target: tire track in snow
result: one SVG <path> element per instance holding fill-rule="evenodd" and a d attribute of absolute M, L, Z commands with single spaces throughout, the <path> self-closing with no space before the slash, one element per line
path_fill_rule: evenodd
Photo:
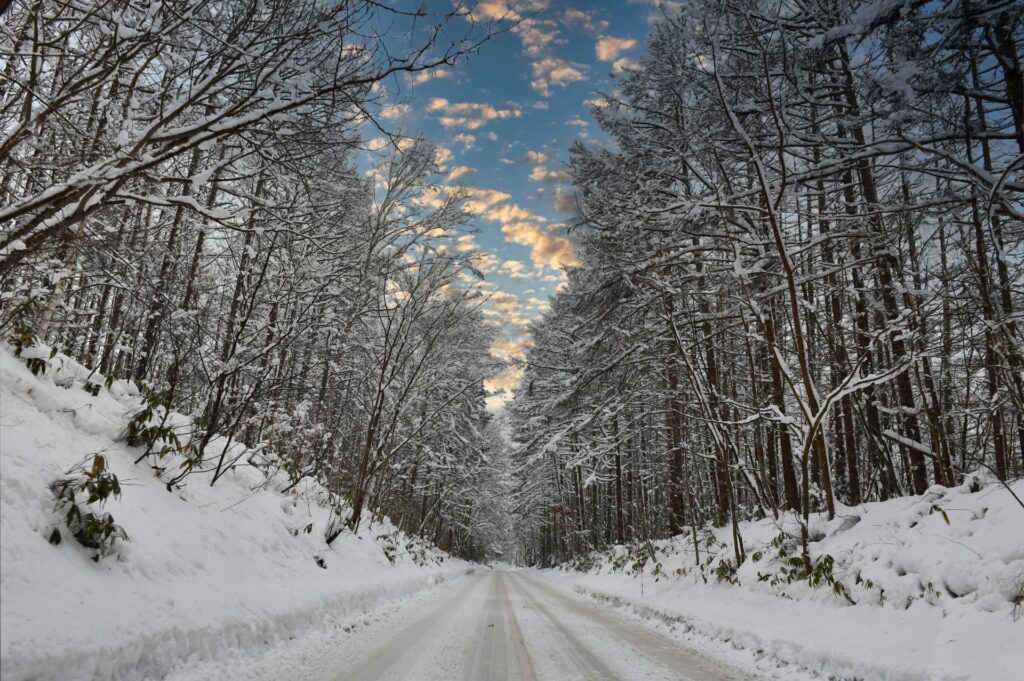
<path fill-rule="evenodd" d="M 565 656 L 561 659 L 570 661 L 578 674 L 572 678 L 584 679 L 588 681 L 620 681 L 618 677 L 589 649 L 557 618 L 528 591 L 525 580 L 518 576 L 514 576 L 511 580 L 519 594 L 531 604 L 533 609 L 542 616 L 547 623 L 553 628 L 562 642 L 561 651 Z M 550 640 L 546 647 L 551 647 Z"/>

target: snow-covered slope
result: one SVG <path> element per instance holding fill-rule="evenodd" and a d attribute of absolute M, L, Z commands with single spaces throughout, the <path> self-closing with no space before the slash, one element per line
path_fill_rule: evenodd
<path fill-rule="evenodd" d="M 264 647 L 314 628 L 347 626 L 369 608 L 465 573 L 470 565 L 423 546 L 416 562 L 405 551 L 406 539 L 387 523 L 376 523 L 356 536 L 346 532 L 328 549 L 322 535 L 329 512 L 316 502 L 323 492 L 313 483 L 283 496 L 284 479 L 267 482 L 262 472 L 247 464 L 236 468 L 211 488 L 208 477 L 194 477 L 173 494 L 147 463 L 133 464 L 143 450 L 116 441 L 140 403 L 135 387 L 121 380 L 93 395 L 82 388 L 88 371 L 58 354 L 37 377 L 5 347 L 0 347 L 0 664 L 4 681 L 59 679 L 155 679 L 182 665 Z M 122 484 L 122 495 L 104 506 L 131 538 L 111 555 L 94 562 L 93 553 L 67 536 L 58 547 L 46 541 L 60 523 L 48 485 L 87 456 L 101 453 Z M 25 354 L 48 357 L 48 351 L 33 348 Z"/>
<path fill-rule="evenodd" d="M 1004 485 L 978 473 L 956 488 L 933 487 L 925 495 L 839 508 L 833 522 L 816 515 L 811 521 L 811 555 L 819 569 L 818 585 L 785 574 L 799 554 L 798 526 L 792 517 L 740 524 L 748 559 L 735 571 L 731 569 L 732 548 L 728 529 L 715 530 L 700 543 L 702 569 L 694 569 L 694 552 L 689 535 L 594 555 L 564 572 L 547 571 L 547 578 L 573 585 L 578 591 L 666 624 L 691 643 L 714 649 L 724 642 L 762 659 L 762 671 L 785 663 L 827 678 L 879 681 L 976 679 L 980 681 L 1017 681 L 1024 677 L 1024 509 Z M 1024 480 L 1010 486 L 1017 497 L 1024 498 Z"/>

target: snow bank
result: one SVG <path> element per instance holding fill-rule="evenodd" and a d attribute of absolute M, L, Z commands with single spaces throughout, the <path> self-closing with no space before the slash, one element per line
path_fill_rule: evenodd
<path fill-rule="evenodd" d="M 737 570 L 731 565 L 732 549 L 728 530 L 712 530 L 701 542 L 701 567 L 696 569 L 693 547 L 687 535 L 653 544 L 654 559 L 648 558 L 652 547 L 619 547 L 576 563 L 582 572 L 545 571 L 546 577 L 575 587 L 578 591 L 673 628 L 678 636 L 699 647 L 727 646 L 746 650 L 758 671 L 784 664 L 828 678 L 888 681 L 975 679 L 979 681 L 1017 681 L 1024 677 L 1024 510 L 1005 486 L 977 473 L 955 488 L 932 487 L 925 495 L 838 509 L 834 521 L 816 515 L 810 524 L 811 554 L 821 576 L 818 586 L 787 575 L 799 553 L 796 518 L 770 519 L 740 524 L 748 559 Z M 1015 494 L 1024 499 L 1024 480 L 1010 486 Z"/>
<path fill-rule="evenodd" d="M 131 414 L 140 410 L 140 399 L 133 385 L 119 380 L 95 396 L 83 389 L 88 370 L 58 354 L 37 377 L 6 348 L 0 347 L 0 675 L 7 681 L 159 678 L 179 667 L 259 649 L 323 626 L 343 626 L 373 607 L 467 572 L 470 565 L 427 548 L 424 561 L 415 562 L 399 548 L 392 564 L 377 536 L 394 535 L 400 548 L 406 542 L 389 523 L 376 523 L 356 536 L 346 532 L 328 549 L 322 538 L 329 511 L 315 501 L 322 491 L 313 483 L 285 496 L 264 485 L 264 473 L 244 463 L 210 487 L 208 477 L 194 476 L 172 493 L 147 463 L 133 464 L 143 450 L 117 442 Z M 101 452 L 122 484 L 122 496 L 104 506 L 131 537 L 114 554 L 93 563 L 92 552 L 68 537 L 57 547 L 46 541 L 58 521 L 48 484 L 87 456 Z M 49 358 L 46 348 L 31 348 L 24 355 Z"/>

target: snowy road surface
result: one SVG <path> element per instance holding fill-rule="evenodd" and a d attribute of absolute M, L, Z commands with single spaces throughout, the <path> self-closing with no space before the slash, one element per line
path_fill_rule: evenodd
<path fill-rule="evenodd" d="M 750 678 L 682 648 L 661 635 L 526 572 L 509 570 L 489 570 L 461 579 L 413 605 L 396 611 L 388 620 L 367 629 L 376 629 L 359 651 L 360 641 L 341 642 L 333 656 L 337 667 L 329 671 L 327 659 L 308 677 L 341 681 L 506 681 L 618 681 L 651 680 L 721 681 Z"/>

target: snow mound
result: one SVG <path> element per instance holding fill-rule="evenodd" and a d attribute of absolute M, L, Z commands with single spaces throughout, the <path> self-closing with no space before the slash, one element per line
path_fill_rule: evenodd
<path fill-rule="evenodd" d="M 564 573 L 549 571 L 549 578 L 569 582 L 581 592 L 666 625 L 694 645 L 715 641 L 828 678 L 902 681 L 964 679 L 1017 681 L 1024 666 L 1024 506 L 1024 480 L 1005 485 L 986 474 L 974 473 L 956 488 L 932 487 L 924 495 L 840 508 L 831 522 L 822 514 L 812 516 L 809 528 L 811 557 L 818 579 L 808 579 L 801 570 L 798 521 L 793 515 L 740 523 L 747 559 L 736 568 L 729 528 L 707 528 L 699 541 L 701 562 L 697 564 L 689 531 L 670 540 L 615 547 L 563 567 Z"/>
<path fill-rule="evenodd" d="M 267 477 L 244 458 L 211 488 L 208 477 L 186 479 L 185 486 L 170 493 L 165 480 L 145 462 L 134 464 L 143 451 L 122 442 L 128 419 L 143 406 L 137 388 L 127 381 L 114 381 L 107 387 L 85 367 L 41 347 L 25 349 L 21 360 L 0 346 L 0 675 L 7 681 L 160 678 L 184 664 L 259 649 L 323 626 L 343 626 L 370 609 L 468 571 L 469 564 L 421 546 L 415 561 L 402 551 L 408 540 L 386 521 L 340 537 L 328 549 L 322 535 L 330 513 L 322 503 L 323 489 L 309 481 L 282 495 L 286 480 Z M 118 544 L 112 555 L 93 562 L 94 553 L 68 536 L 56 547 L 46 541 L 55 526 L 63 529 L 48 485 L 89 455 L 101 454 L 121 483 L 122 495 L 104 505 L 131 539 Z M 46 365 L 34 376 L 23 360 L 38 358 Z"/>

